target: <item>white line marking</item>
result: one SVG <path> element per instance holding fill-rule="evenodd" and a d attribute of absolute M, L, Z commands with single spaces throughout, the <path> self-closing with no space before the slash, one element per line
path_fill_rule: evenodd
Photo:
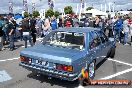
<path fill-rule="evenodd" d="M 20 46 L 24 48 L 25 46 Z M 32 45 L 28 45 L 26 46 L 31 46 Z"/>
<path fill-rule="evenodd" d="M 123 64 L 130 66 L 132 66 L 132 64 L 131 64 L 124 62 L 117 60 L 115 60 L 108 58 L 108 60 L 117 62 Z"/>
<path fill-rule="evenodd" d="M 17 60 L 19 57 L 10 59 L 0 60 L 0 62 L 10 61 L 13 60 Z"/>
<path fill-rule="evenodd" d="M 105 80 L 110 79 L 115 77 L 129 72 L 132 71 L 132 68 L 128 69 L 125 70 L 112 75 L 102 78 L 101 79 Z"/>
<path fill-rule="evenodd" d="M 76 88 L 84 88 L 84 87 L 80 85 Z"/>

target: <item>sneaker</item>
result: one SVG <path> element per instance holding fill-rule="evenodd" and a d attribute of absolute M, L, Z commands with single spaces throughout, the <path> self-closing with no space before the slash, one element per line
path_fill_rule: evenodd
<path fill-rule="evenodd" d="M 130 45 L 127 43 L 125 44 L 123 45 Z"/>

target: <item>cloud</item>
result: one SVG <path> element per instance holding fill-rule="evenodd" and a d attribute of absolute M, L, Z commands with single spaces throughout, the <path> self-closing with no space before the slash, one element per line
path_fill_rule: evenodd
<path fill-rule="evenodd" d="M 104 4 L 103 5 L 106 3 L 108 7 L 108 4 L 109 2 L 114 3 L 115 1 L 115 6 L 116 10 L 124 9 L 124 10 L 132 8 L 131 5 L 132 7 L 132 0 L 85 0 L 86 4 L 87 2 L 87 7 L 90 6 L 94 6 L 94 8 L 100 9 L 100 4 Z M 71 5 L 75 11 L 76 9 L 77 2 L 79 5 L 80 1 L 81 0 L 54 0 L 55 2 L 55 7 L 54 7 L 57 11 L 59 7 L 60 8 L 63 8 L 68 5 Z M 31 12 L 32 10 L 32 3 L 34 2 L 36 5 L 36 9 L 39 10 L 44 9 L 48 9 L 48 0 L 27 0 L 28 2 L 29 11 Z M 13 2 L 14 13 L 21 13 L 21 12 L 23 8 L 23 0 L 12 0 Z M 9 12 L 8 9 L 9 4 L 8 6 L 8 4 L 9 0 L 2 0 L 1 4 L 0 5 L 0 13 L 7 13 Z M 103 7 L 104 9 L 104 6 Z"/>

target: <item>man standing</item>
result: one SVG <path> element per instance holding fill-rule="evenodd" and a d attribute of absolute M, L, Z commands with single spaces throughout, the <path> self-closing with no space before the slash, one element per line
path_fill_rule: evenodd
<path fill-rule="evenodd" d="M 124 35 L 124 45 L 128 45 L 128 40 L 129 28 L 128 17 L 125 17 L 125 19 L 123 23 L 123 27 Z"/>
<path fill-rule="evenodd" d="M 24 18 L 24 20 L 22 22 L 22 29 L 23 35 L 23 39 L 25 42 L 25 48 L 27 48 L 27 40 L 29 40 L 31 47 L 32 45 L 31 34 L 30 25 L 29 27 L 29 22 L 28 18 Z"/>
<path fill-rule="evenodd" d="M 3 50 L 3 29 L 2 31 L 3 25 L 3 21 L 1 15 L 0 17 L 0 51 Z"/>
<path fill-rule="evenodd" d="M 121 40 L 121 35 L 120 34 L 122 30 L 122 26 L 123 22 L 122 23 L 121 17 L 118 17 L 117 21 L 114 23 L 114 35 L 116 40 L 116 36 L 118 36 L 119 42 L 120 44 Z"/>
<path fill-rule="evenodd" d="M 58 24 L 57 26 L 57 22 L 54 15 L 51 19 L 51 24 L 52 30 L 58 29 L 57 28 Z"/>
<path fill-rule="evenodd" d="M 13 19 L 11 17 L 9 20 L 8 28 L 7 32 L 8 30 L 9 40 L 10 46 L 9 44 L 10 51 L 13 51 L 14 49 L 14 33 L 15 31 L 13 23 L 12 24 Z"/>

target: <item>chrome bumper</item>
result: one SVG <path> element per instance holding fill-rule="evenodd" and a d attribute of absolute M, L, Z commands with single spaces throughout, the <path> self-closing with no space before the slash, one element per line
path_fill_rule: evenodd
<path fill-rule="evenodd" d="M 59 78 L 64 80 L 73 81 L 77 79 L 78 79 L 78 74 L 71 73 L 67 72 L 59 71 L 54 69 L 50 69 L 41 67 L 38 67 L 34 65 L 35 66 L 23 63 L 19 63 L 19 66 L 21 66 L 28 70 L 37 72 L 38 73 L 46 75 L 52 77 Z"/>

